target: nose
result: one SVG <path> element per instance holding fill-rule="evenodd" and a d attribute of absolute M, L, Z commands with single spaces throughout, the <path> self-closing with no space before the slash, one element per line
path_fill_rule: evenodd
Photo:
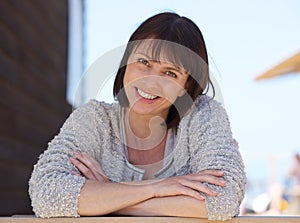
<path fill-rule="evenodd" d="M 162 78 L 162 74 L 161 69 L 159 65 L 160 64 L 154 63 L 153 64 L 147 71 L 143 77 L 144 83 L 148 85 L 152 85 L 155 86 L 159 85 L 160 82 L 161 84 Z"/>
<path fill-rule="evenodd" d="M 142 81 L 145 87 L 146 86 L 150 89 L 162 89 L 169 86 L 174 84 L 172 80 L 164 75 L 164 68 L 161 64 L 157 63 L 153 63 L 152 65 L 143 76 Z"/>
<path fill-rule="evenodd" d="M 154 89 L 158 89 L 160 86 L 161 88 L 162 78 L 160 75 L 153 73 L 152 73 L 148 75 L 143 77 L 141 80 L 142 83 L 146 88 L 154 90 Z"/>

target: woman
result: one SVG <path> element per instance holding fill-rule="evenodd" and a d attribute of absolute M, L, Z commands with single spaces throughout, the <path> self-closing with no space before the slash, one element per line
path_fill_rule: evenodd
<path fill-rule="evenodd" d="M 204 94 L 211 83 L 209 76 L 206 47 L 200 30 L 191 20 L 173 13 L 161 13 L 148 19 L 140 25 L 130 38 L 115 79 L 114 88 L 114 95 L 118 103 L 109 104 L 92 100 L 74 111 L 64 124 L 60 132 L 52 141 L 35 166 L 29 184 L 29 191 L 34 212 L 40 217 L 79 216 L 92 216 L 110 214 L 145 216 L 172 216 L 195 217 L 225 220 L 237 215 L 244 193 L 246 180 L 243 163 L 236 141 L 232 137 L 229 122 L 225 111 L 221 105 Z"/>

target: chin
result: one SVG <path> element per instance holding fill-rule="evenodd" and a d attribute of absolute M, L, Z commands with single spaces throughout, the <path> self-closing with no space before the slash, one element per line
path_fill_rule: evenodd
<path fill-rule="evenodd" d="M 130 109 L 130 111 L 132 111 L 137 114 L 144 115 L 148 115 L 152 114 L 154 110 L 152 109 L 154 108 L 145 108 L 145 106 L 133 105 L 135 106 L 131 106 Z"/>

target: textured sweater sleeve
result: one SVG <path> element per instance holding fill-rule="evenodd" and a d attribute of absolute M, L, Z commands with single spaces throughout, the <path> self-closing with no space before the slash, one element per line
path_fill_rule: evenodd
<path fill-rule="evenodd" d="M 209 102 L 207 101 L 202 104 L 196 114 L 191 121 L 190 135 L 191 155 L 191 166 L 193 172 L 198 172 L 207 169 L 218 169 L 224 171 L 225 174 L 223 178 L 226 182 L 226 186 L 222 187 L 214 185 L 207 185 L 212 189 L 217 192 L 217 197 L 207 196 L 206 194 L 206 205 L 208 212 L 208 220 L 227 220 L 234 216 L 238 215 L 240 205 L 244 196 L 246 180 L 243 161 L 239 151 L 237 142 L 233 139 L 228 118 L 225 109 L 217 102 L 212 100 Z"/>
<path fill-rule="evenodd" d="M 38 217 L 48 218 L 51 217 L 78 217 L 77 208 L 78 197 L 81 189 L 85 181 L 84 177 L 75 176 L 71 171 L 78 171 L 71 163 L 69 159 L 73 155 L 73 151 L 80 151 L 84 150 L 91 153 L 96 144 L 95 135 L 95 122 L 93 121 L 95 112 L 94 101 L 92 101 L 75 110 L 65 122 L 59 133 L 48 145 L 47 149 L 39 158 L 38 162 L 34 167 L 29 183 L 29 194 L 31 198 L 33 210 Z"/>

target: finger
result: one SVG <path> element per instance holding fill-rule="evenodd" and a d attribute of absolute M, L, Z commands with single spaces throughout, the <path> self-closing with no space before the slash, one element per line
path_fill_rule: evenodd
<path fill-rule="evenodd" d="M 176 185 L 172 184 L 165 186 L 167 185 L 163 185 L 162 190 L 161 189 L 158 183 L 157 187 L 158 186 L 159 186 L 157 190 L 156 188 L 154 191 L 154 197 L 160 197 L 182 195 L 188 196 L 199 200 L 203 200 L 206 198 L 199 193 L 199 192 L 183 185 L 177 183 Z"/>
<path fill-rule="evenodd" d="M 95 180 L 96 179 L 98 181 L 105 182 L 109 182 L 109 180 L 105 175 L 102 170 L 99 163 L 92 157 L 88 154 L 83 152 L 83 153 L 74 152 L 75 157 L 83 163 L 89 170 L 92 174 Z M 86 171 L 88 171 L 87 169 Z"/>
<path fill-rule="evenodd" d="M 199 175 L 208 175 L 206 174 L 217 176 L 224 176 L 224 172 L 220 170 L 212 169 L 207 169 L 209 170 L 204 170 L 197 173 Z"/>
<path fill-rule="evenodd" d="M 88 154 L 83 152 L 81 155 L 82 158 L 88 162 L 86 162 L 88 166 L 93 173 L 97 180 L 101 181 L 105 181 L 107 182 L 109 181 L 105 174 L 104 173 L 99 163 L 92 157 Z"/>
<path fill-rule="evenodd" d="M 74 153 L 73 153 L 76 159 L 77 159 L 86 166 L 90 168 L 92 165 L 89 159 L 88 158 L 87 154 L 80 153 L 75 151 Z"/>
<path fill-rule="evenodd" d="M 178 194 L 183 195 L 184 195 L 197 199 L 202 201 L 205 200 L 205 197 L 201 195 L 198 191 L 194 190 L 189 187 L 182 186 L 180 189 L 180 193 Z"/>
<path fill-rule="evenodd" d="M 84 158 L 92 165 L 100 169 L 101 169 L 101 168 L 98 162 L 91 156 L 87 153 L 86 152 L 82 152 L 81 154 L 83 158 Z"/>
<path fill-rule="evenodd" d="M 73 170 L 71 173 L 76 176 L 81 176 L 81 174 Z"/>
<path fill-rule="evenodd" d="M 80 161 L 71 157 L 70 160 L 72 164 L 76 166 L 76 167 L 83 175 L 84 176 L 88 179 L 92 180 L 96 180 L 96 178 L 93 174 L 91 170 L 87 167 Z"/>
<path fill-rule="evenodd" d="M 187 177 L 187 179 L 196 181 L 205 182 L 213 184 L 220 186 L 224 186 L 226 185 L 226 181 L 221 177 L 225 174 L 221 171 L 215 170 L 208 170 L 200 173 L 195 174 L 191 174 L 191 175 Z"/>
<path fill-rule="evenodd" d="M 217 185 L 218 186 L 222 186 L 222 187 L 226 186 L 226 184 L 225 180 L 220 177 L 216 177 L 212 175 L 204 175 L 200 177 L 199 180 L 199 181 L 203 183 L 205 182 L 211 184 Z"/>
<path fill-rule="evenodd" d="M 92 169 L 94 170 L 92 170 L 95 177 L 98 181 L 110 182 L 109 181 L 109 179 L 104 175 L 103 175 L 96 170 Z"/>
<path fill-rule="evenodd" d="M 201 192 L 211 196 L 216 196 L 217 194 L 216 192 L 212 190 L 207 186 L 202 183 L 200 183 L 196 181 L 183 180 L 181 183 L 183 185 L 199 192 Z"/>
<path fill-rule="evenodd" d="M 86 153 L 82 153 L 83 157 L 85 157 L 90 162 L 97 172 L 98 173 L 105 177 L 106 177 L 105 174 L 102 169 L 99 163 L 100 162 L 98 162 L 92 157 L 88 154 Z"/>

